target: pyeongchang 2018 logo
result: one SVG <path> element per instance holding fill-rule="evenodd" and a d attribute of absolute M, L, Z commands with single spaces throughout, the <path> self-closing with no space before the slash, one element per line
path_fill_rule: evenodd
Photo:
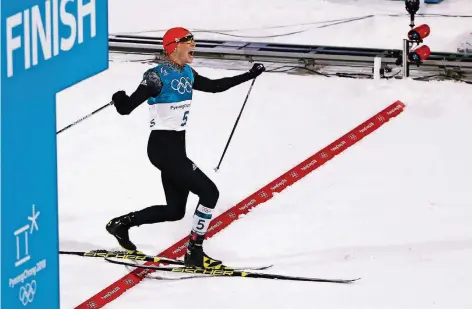
<path fill-rule="evenodd" d="M 176 79 L 172 80 L 171 84 L 171 88 L 181 94 L 187 93 L 191 93 L 192 91 L 192 85 L 189 77 L 181 77 L 180 79 Z"/>

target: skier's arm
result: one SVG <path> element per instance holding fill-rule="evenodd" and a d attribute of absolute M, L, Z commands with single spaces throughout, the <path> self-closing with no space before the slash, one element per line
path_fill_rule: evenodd
<path fill-rule="evenodd" d="M 222 78 L 218 79 L 210 79 L 198 74 L 193 68 L 194 80 L 193 89 L 205 92 L 211 92 L 213 93 L 222 92 L 258 76 L 265 70 L 264 65 L 256 63 L 248 72 L 235 76 Z"/>
<path fill-rule="evenodd" d="M 152 70 L 148 70 L 144 75 L 143 81 L 141 83 L 133 93 L 129 96 L 123 91 L 119 91 L 114 94 L 112 98 L 115 107 L 119 114 L 124 115 L 128 115 L 136 108 L 144 102 L 151 97 L 155 97 L 161 92 L 162 86 L 162 82 L 156 72 Z"/>

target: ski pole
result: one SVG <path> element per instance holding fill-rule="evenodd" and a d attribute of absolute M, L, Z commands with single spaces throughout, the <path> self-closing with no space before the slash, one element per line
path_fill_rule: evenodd
<path fill-rule="evenodd" d="M 223 153 L 221 157 L 217 167 L 215 169 L 216 173 L 218 171 L 228 147 L 236 128 L 247 101 L 253 86 L 255 82 L 256 78 L 254 78 L 251 84 L 247 94 L 240 112 L 233 127 L 232 131 L 224 149 Z"/>
<path fill-rule="evenodd" d="M 57 134 L 58 134 L 77 124 L 86 119 L 97 113 L 102 110 L 109 106 L 114 104 L 113 100 L 112 102 L 111 100 L 110 102 L 106 104 L 98 109 L 87 115 L 79 119 L 73 123 L 63 128 L 56 133 Z"/>

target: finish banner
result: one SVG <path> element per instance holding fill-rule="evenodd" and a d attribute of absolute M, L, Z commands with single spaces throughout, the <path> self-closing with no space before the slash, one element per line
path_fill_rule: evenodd
<path fill-rule="evenodd" d="M 107 0 L 0 0 L 1 30 L 0 119 L 0 262 L 1 266 L 0 308 L 59 309 L 59 276 L 57 180 L 56 127 L 56 93 L 108 68 L 108 23 Z"/>

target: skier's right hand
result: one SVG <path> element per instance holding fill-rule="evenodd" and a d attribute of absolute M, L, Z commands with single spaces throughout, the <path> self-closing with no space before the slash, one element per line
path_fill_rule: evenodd
<path fill-rule="evenodd" d="M 128 97 L 125 91 L 121 90 L 116 92 L 115 92 L 112 97 L 112 99 L 116 106 L 117 102 L 118 104 L 119 105 L 126 101 Z"/>
<path fill-rule="evenodd" d="M 112 97 L 112 100 L 117 111 L 117 112 L 122 115 L 127 113 L 123 111 L 123 107 L 126 103 L 129 98 L 125 91 L 121 90 L 116 92 L 115 92 Z"/>

